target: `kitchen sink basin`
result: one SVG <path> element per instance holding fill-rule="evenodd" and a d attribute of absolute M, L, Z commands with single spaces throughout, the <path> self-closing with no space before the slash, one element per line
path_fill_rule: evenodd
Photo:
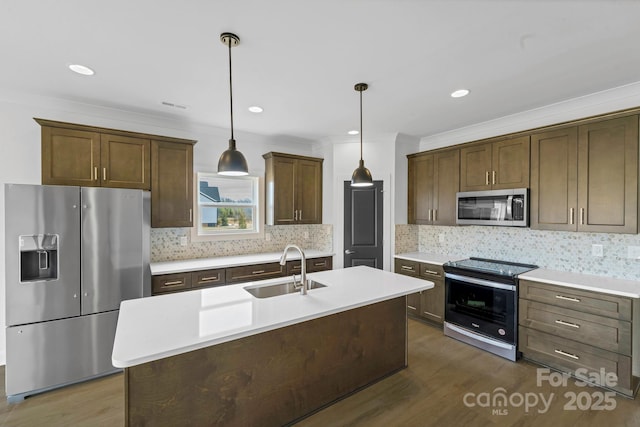
<path fill-rule="evenodd" d="M 295 287 L 293 281 L 288 281 L 288 282 L 265 285 L 259 285 L 244 287 L 245 290 L 257 298 L 267 298 L 282 295 L 298 292 L 300 292 L 300 287 Z M 318 289 L 327 286 L 312 280 L 308 280 L 309 285 L 308 290 Z"/>

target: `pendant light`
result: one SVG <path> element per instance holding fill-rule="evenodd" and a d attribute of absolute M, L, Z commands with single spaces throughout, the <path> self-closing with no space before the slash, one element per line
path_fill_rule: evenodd
<path fill-rule="evenodd" d="M 353 187 L 363 187 L 372 186 L 373 184 L 372 176 L 369 170 L 365 167 L 362 154 L 363 150 L 362 131 L 362 92 L 368 89 L 368 85 L 365 83 L 357 83 L 353 88 L 360 93 L 360 155 L 359 166 L 354 171 L 352 176 L 351 185 Z"/>
<path fill-rule="evenodd" d="M 248 167 L 246 159 L 241 152 L 236 149 L 236 142 L 234 138 L 233 121 L 233 107 L 232 84 L 232 73 L 231 48 L 238 45 L 240 41 L 238 36 L 232 33 L 225 32 L 220 35 L 220 39 L 222 43 L 228 46 L 229 56 L 229 78 L 230 98 L 231 138 L 229 141 L 229 148 L 221 154 L 218 164 L 218 174 L 230 176 L 240 176 L 248 174 Z"/>

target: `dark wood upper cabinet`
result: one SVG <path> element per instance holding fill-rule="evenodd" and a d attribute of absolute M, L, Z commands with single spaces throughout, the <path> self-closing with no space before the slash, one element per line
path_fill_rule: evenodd
<path fill-rule="evenodd" d="M 263 155 L 265 159 L 266 191 L 266 224 L 271 225 L 304 224 L 322 224 L 322 169 L 323 159 L 280 153 L 270 152 Z"/>
<path fill-rule="evenodd" d="M 98 128 L 47 121 L 36 119 L 42 126 L 42 183 L 46 185 L 66 185 L 111 187 L 150 190 L 150 139 L 106 133 Z"/>
<path fill-rule="evenodd" d="M 146 190 L 150 190 L 150 140 L 146 139 L 123 136 L 119 135 L 101 134 L 101 148 L 100 153 L 101 165 L 99 172 L 102 186 L 108 187 L 125 188 L 132 188 Z"/>
<path fill-rule="evenodd" d="M 637 233 L 638 193 L 638 116 L 633 116 L 605 120 L 534 134 L 531 138 L 531 227 L 536 229 L 622 233 Z"/>
<path fill-rule="evenodd" d="M 100 167 L 100 133 L 96 132 L 46 126 L 39 122 L 42 126 L 41 152 L 42 160 L 42 185 L 51 185 L 96 186 L 100 186 L 98 171 Z"/>
<path fill-rule="evenodd" d="M 174 142 L 152 140 L 151 145 L 152 180 L 151 191 L 151 227 L 157 228 L 164 227 L 193 227 L 193 145 Z"/>
<path fill-rule="evenodd" d="M 554 130 L 535 134 L 531 136 L 531 177 L 530 200 L 530 224 L 531 228 L 546 230 L 576 231 L 577 187 L 577 125 L 567 128 Z"/>
<path fill-rule="evenodd" d="M 525 188 L 529 187 L 529 135 L 478 144 L 471 144 L 460 149 L 460 191 L 478 191 L 494 189 Z"/>
<path fill-rule="evenodd" d="M 192 227 L 193 220 L 193 146 L 197 141 L 68 123 L 35 118 L 42 128 L 42 183 L 52 185 L 95 186 L 151 190 L 151 227 Z"/>
<path fill-rule="evenodd" d="M 452 225 L 456 224 L 456 194 L 459 190 L 460 162 L 460 151 L 455 149 L 422 153 L 408 156 L 408 224 L 415 224 Z"/>

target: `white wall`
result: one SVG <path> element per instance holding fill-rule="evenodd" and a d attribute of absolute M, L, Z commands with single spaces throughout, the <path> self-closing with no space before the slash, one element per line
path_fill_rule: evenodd
<path fill-rule="evenodd" d="M 194 150 L 194 171 L 216 171 L 219 155 L 228 147 L 229 130 L 195 124 L 171 117 L 153 116 L 55 99 L 19 94 L 9 94 L 5 93 L 0 96 L 0 184 L 0 241 L 4 242 L 4 183 L 41 184 L 41 142 L 40 126 L 32 119 L 35 117 L 59 121 L 197 140 Z M 314 144 L 280 136 L 272 137 L 240 132 L 236 132 L 237 147 L 247 159 L 251 173 L 262 175 L 264 171 L 264 160 L 261 155 L 270 151 L 277 151 L 305 155 L 314 155 Z M 5 277 L 3 273 L 0 278 L 0 364 L 4 364 L 6 359 L 5 332 Z M 0 247 L 0 270 L 5 271 L 5 247 L 3 243 Z"/>
<path fill-rule="evenodd" d="M 640 82 L 635 83 L 569 100 L 485 122 L 430 136 L 425 137 L 420 140 L 420 151 L 424 151 L 506 134 L 584 118 L 640 106 Z"/>

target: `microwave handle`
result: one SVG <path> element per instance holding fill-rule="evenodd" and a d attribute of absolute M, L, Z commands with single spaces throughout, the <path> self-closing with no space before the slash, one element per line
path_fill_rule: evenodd
<path fill-rule="evenodd" d="M 513 201 L 513 196 L 511 195 L 509 195 L 507 199 L 506 216 L 507 219 L 513 219 L 512 211 Z"/>

